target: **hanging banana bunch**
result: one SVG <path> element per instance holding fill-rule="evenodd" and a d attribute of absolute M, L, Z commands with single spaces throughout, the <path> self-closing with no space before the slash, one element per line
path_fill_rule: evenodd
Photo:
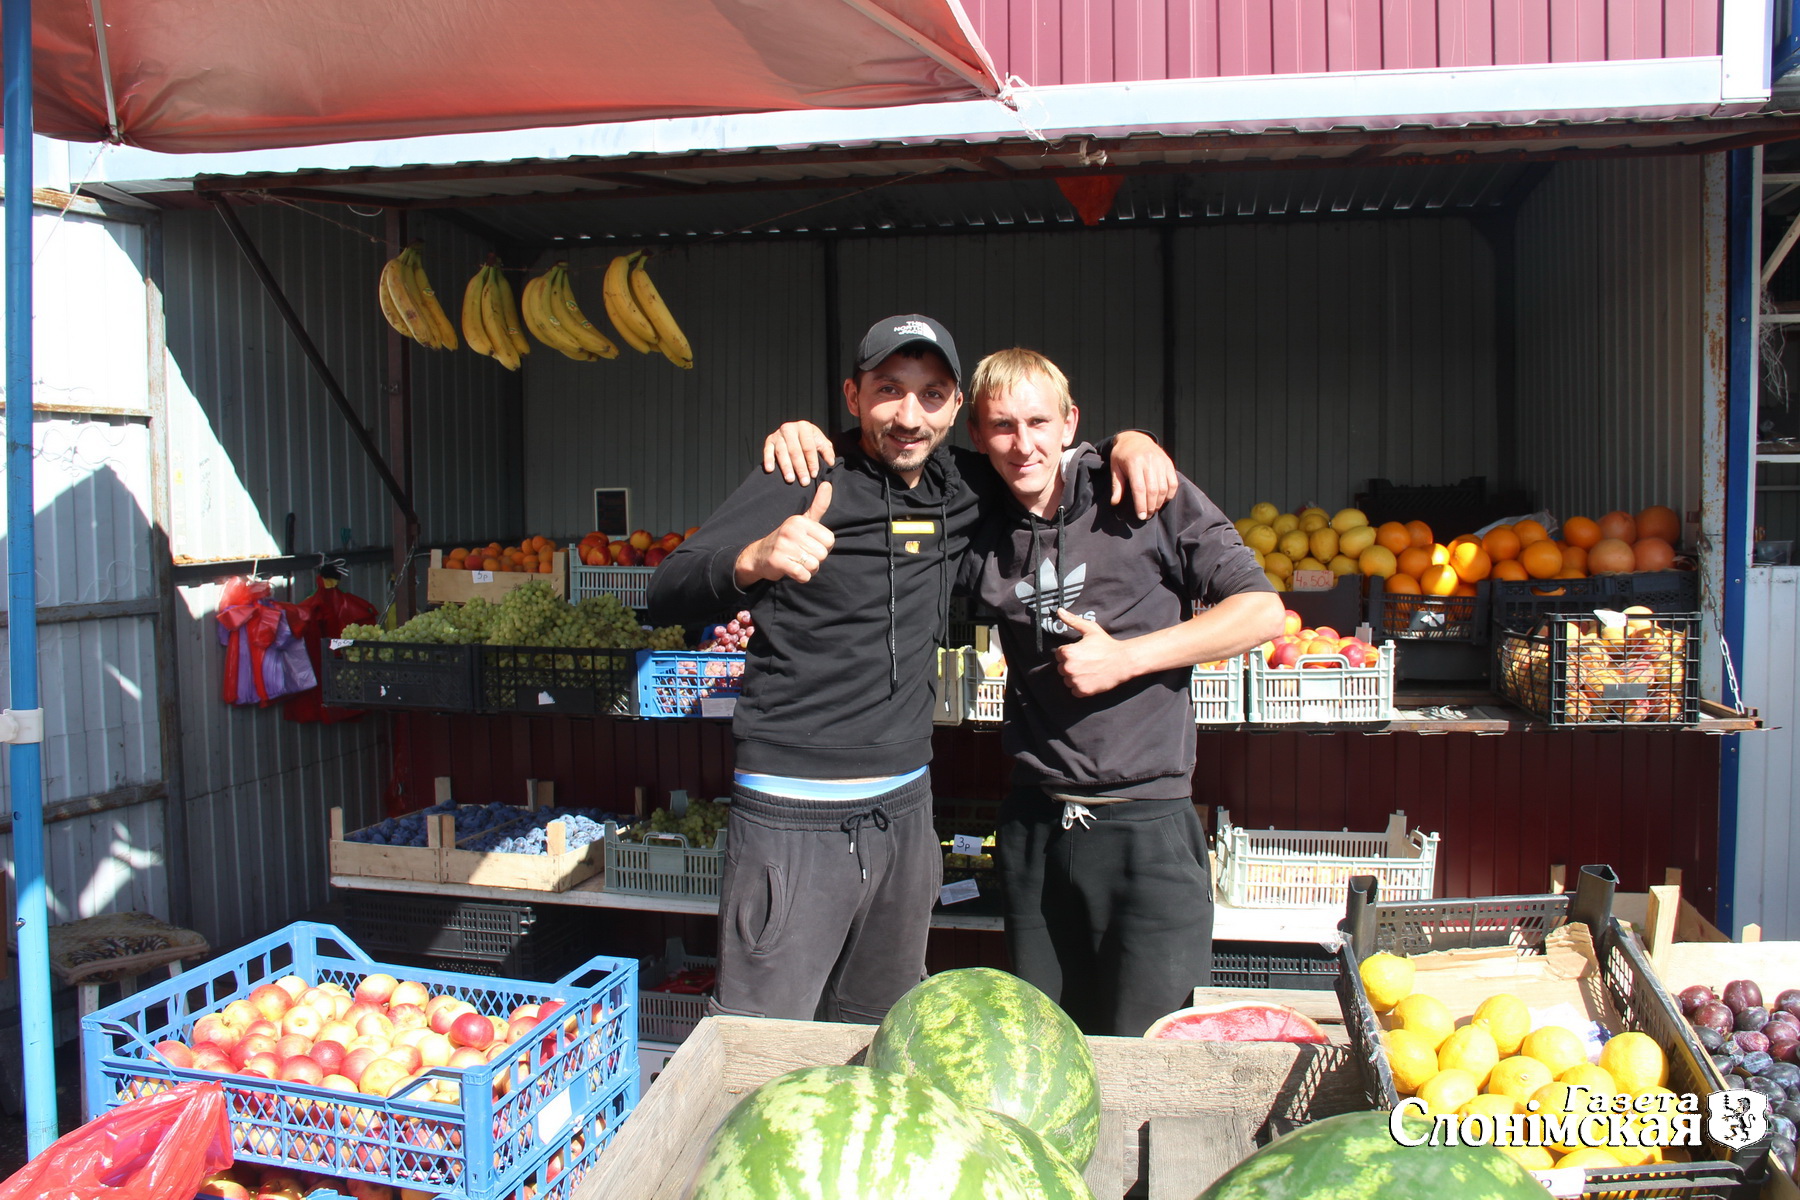
<path fill-rule="evenodd" d="M 529 352 L 529 346 L 521 327 L 522 322 L 512 290 L 496 260 L 490 255 L 489 261 L 470 280 L 465 289 L 461 318 L 464 335 L 473 350 L 492 357 L 511 370 L 519 370 L 522 355 Z"/>
<path fill-rule="evenodd" d="M 693 369 L 691 346 L 644 268 L 645 255 L 640 252 L 615 257 L 607 270 L 603 285 L 603 297 L 609 318 L 623 340 L 642 354 L 657 349 L 674 364 L 685 369 Z"/>
<path fill-rule="evenodd" d="M 585 318 L 575 300 L 567 276 L 566 263 L 559 262 L 543 275 L 528 281 L 519 299 L 526 328 L 542 343 L 577 361 L 593 361 L 618 357 L 618 348 L 606 338 Z"/>
<path fill-rule="evenodd" d="M 378 286 L 378 299 L 384 316 L 396 331 L 429 349 L 455 350 L 459 344 L 456 333 L 425 274 L 418 243 L 413 243 L 383 266 Z"/>

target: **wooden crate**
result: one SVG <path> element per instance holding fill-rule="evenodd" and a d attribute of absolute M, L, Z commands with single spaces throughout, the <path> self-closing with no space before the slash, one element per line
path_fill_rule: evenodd
<path fill-rule="evenodd" d="M 433 549 L 427 574 L 427 601 L 432 604 L 451 603 L 464 603 L 477 597 L 497 603 L 512 591 L 529 581 L 540 580 L 548 582 L 557 597 L 567 597 L 568 565 L 566 551 L 558 550 L 553 553 L 553 565 L 550 574 L 518 572 L 480 572 L 443 568 L 443 551 Z"/>
<path fill-rule="evenodd" d="M 408 847 L 347 841 L 342 808 L 335 806 L 329 810 L 329 868 L 331 874 L 430 882 L 440 882 L 443 850 L 439 840 L 441 832 L 436 822 L 427 822 L 427 847 Z"/>
<path fill-rule="evenodd" d="M 461 850 L 455 847 L 453 828 L 438 836 L 445 848 L 442 853 L 440 882 L 479 885 L 561 893 L 601 872 L 604 861 L 604 842 L 598 840 L 576 850 L 567 849 L 563 821 L 553 821 L 546 830 L 548 855 Z M 552 782 L 547 780 L 526 780 L 527 808 L 531 811 L 554 807 Z M 439 822 L 452 822 L 452 818 L 446 815 L 435 818 Z"/>
<path fill-rule="evenodd" d="M 1190 1200 L 1223 1171 L 1251 1152 L 1259 1130 L 1278 1129 L 1361 1107 L 1360 1077 L 1346 1048 L 1335 1045 L 1173 1042 L 1095 1036 L 1089 1040 L 1100 1072 L 1103 1108 L 1099 1147 L 1085 1174 L 1096 1196 L 1106 1200 L 1146 1186 L 1149 1200 Z M 674 1200 L 684 1195 L 712 1134 L 744 1094 L 782 1073 L 799 1067 L 860 1062 L 875 1027 L 711 1016 L 686 1040 L 575 1193 L 575 1200 Z"/>

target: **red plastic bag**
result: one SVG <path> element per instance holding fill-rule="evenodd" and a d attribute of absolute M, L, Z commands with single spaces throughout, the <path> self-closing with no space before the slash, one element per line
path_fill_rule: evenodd
<path fill-rule="evenodd" d="M 224 1092 L 218 1083 L 185 1083 L 165 1092 L 131 1101 L 68 1133 L 0 1185 L 0 1200 L 193 1200 L 206 1176 L 232 1165 L 233 1150 Z"/>

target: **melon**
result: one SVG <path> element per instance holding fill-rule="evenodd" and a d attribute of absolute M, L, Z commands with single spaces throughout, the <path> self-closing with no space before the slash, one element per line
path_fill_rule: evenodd
<path fill-rule="evenodd" d="M 1286 1134 L 1249 1156 L 1213 1183 L 1197 1200 L 1546 1200 L 1546 1190 L 1522 1165 L 1492 1146 L 1402 1145 L 1391 1136 L 1387 1112 L 1361 1112 L 1330 1117 Z M 1431 1121 L 1409 1115 L 1405 1126 L 1416 1134 L 1429 1134 Z"/>
<path fill-rule="evenodd" d="M 1017 1169 L 977 1115 L 921 1079 L 855 1066 L 822 1066 L 793 1070 L 756 1088 L 733 1109 L 708 1143 L 690 1200 L 907 1200 L 926 1196 L 948 1200 L 1034 1200 Z"/>
<path fill-rule="evenodd" d="M 1100 1100 L 1098 1074 L 1086 1039 L 1066 1013 L 1037 988 L 1011 974 L 990 967 L 946 971 L 922 981 L 892 1007 L 871 1040 L 866 1057 L 868 1066 L 924 1079 L 970 1108 L 996 1111 L 1016 1119 L 1044 1138 L 1079 1170 L 1086 1168 L 1098 1139 Z"/>
<path fill-rule="evenodd" d="M 1147 1039 L 1217 1041 L 1279 1041 L 1299 1043 L 1325 1043 L 1329 1040 L 1319 1025 L 1293 1009 L 1277 1004 L 1259 1001 L 1242 1001 L 1216 1005 L 1185 1008 L 1171 1013 L 1157 1020 L 1144 1035 Z"/>
<path fill-rule="evenodd" d="M 1028 1127 L 1003 1114 L 983 1110 L 977 1114 L 997 1144 L 1013 1164 L 1022 1184 L 1039 1200 L 1095 1200 L 1094 1195 L 1077 1169 L 1050 1144 Z"/>

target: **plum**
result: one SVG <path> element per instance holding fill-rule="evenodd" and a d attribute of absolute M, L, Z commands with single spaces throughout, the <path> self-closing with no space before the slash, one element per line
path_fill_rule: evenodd
<path fill-rule="evenodd" d="M 1725 1042 L 1724 1036 L 1718 1031 L 1709 1027 L 1695 1027 L 1696 1039 L 1709 1054 L 1717 1054 L 1723 1049 Z"/>
<path fill-rule="evenodd" d="M 1795 1138 L 1797 1130 L 1794 1120 L 1778 1115 L 1772 1115 L 1767 1118 L 1770 1133 L 1777 1137 L 1784 1138 L 1791 1141 Z"/>
<path fill-rule="evenodd" d="M 1769 1016 L 1767 1009 L 1758 1005 L 1745 1008 L 1736 1014 L 1734 1025 L 1737 1031 L 1760 1031 L 1767 1025 Z"/>
<path fill-rule="evenodd" d="M 1692 1015 L 1691 1020 L 1696 1027 L 1706 1027 L 1714 1029 L 1723 1036 L 1734 1032 L 1735 1013 L 1722 1002 L 1713 1001 L 1701 1005 Z"/>
<path fill-rule="evenodd" d="M 1769 1023 L 1773 1025 L 1784 1025 L 1800 1031 L 1800 1017 L 1779 1008 L 1769 1010 Z"/>
<path fill-rule="evenodd" d="M 1775 1114 L 1796 1122 L 1800 1122 L 1800 1100 L 1795 1100 L 1790 1098 L 1775 1107 Z"/>
<path fill-rule="evenodd" d="M 1761 1094 L 1768 1098 L 1771 1104 L 1778 1103 L 1786 1099 L 1785 1089 L 1769 1080 L 1761 1077 L 1752 1077 L 1747 1080 L 1747 1089 Z"/>
<path fill-rule="evenodd" d="M 1783 1061 L 1777 1060 L 1762 1073 L 1764 1077 L 1770 1079 L 1785 1088 L 1790 1088 L 1800 1083 L 1800 1066 Z"/>
<path fill-rule="evenodd" d="M 1718 998 L 1736 1015 L 1749 1008 L 1762 1006 L 1762 996 L 1758 984 L 1752 980 L 1733 980 L 1725 985 Z"/>
<path fill-rule="evenodd" d="M 1800 1039 L 1771 1039 L 1769 1053 L 1779 1061 L 1796 1064 L 1800 1064 Z"/>
<path fill-rule="evenodd" d="M 1710 988 L 1703 985 L 1694 985 L 1684 989 L 1677 995 L 1683 1015 L 1690 1016 L 1703 1004 L 1714 1001 L 1716 997 Z"/>
<path fill-rule="evenodd" d="M 1743 1054 L 1741 1060 L 1733 1069 L 1735 1074 L 1745 1077 L 1760 1077 L 1775 1061 L 1764 1051 L 1748 1051 Z"/>
<path fill-rule="evenodd" d="M 1796 1173 L 1796 1144 L 1793 1139 L 1777 1137 L 1772 1139 L 1770 1146 L 1771 1154 L 1791 1176 Z"/>
<path fill-rule="evenodd" d="M 1769 1052 L 1770 1040 L 1765 1034 L 1758 1031 L 1741 1031 L 1732 1035 L 1731 1044 L 1735 1052 L 1746 1055 L 1758 1052 Z"/>
<path fill-rule="evenodd" d="M 1725 1076 L 1726 1090 L 1747 1090 L 1748 1082 L 1746 1077 L 1735 1072 Z"/>
<path fill-rule="evenodd" d="M 1775 1007 L 1800 1018 L 1800 988 L 1791 988 L 1785 990 L 1776 998 Z"/>

